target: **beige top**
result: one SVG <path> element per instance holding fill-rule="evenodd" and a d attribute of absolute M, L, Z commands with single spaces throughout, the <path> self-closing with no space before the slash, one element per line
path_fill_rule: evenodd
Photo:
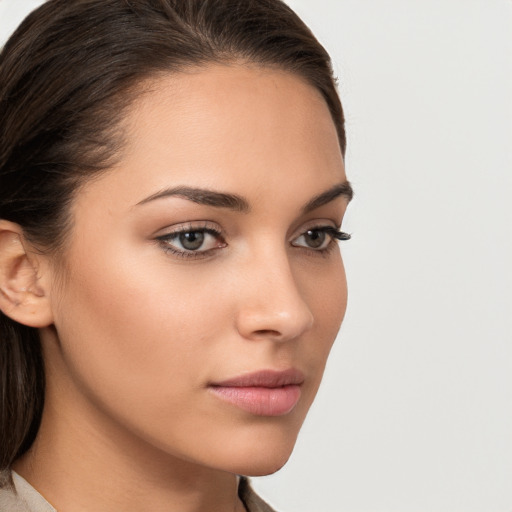
<path fill-rule="evenodd" d="M 28 482 L 15 472 L 5 471 L 0 473 L 0 512 L 57 512 L 55 508 L 48 503 Z M 245 506 L 248 512 L 275 512 L 272 508 L 263 501 L 252 489 L 247 479 L 242 476 L 239 486 L 239 495 Z"/>

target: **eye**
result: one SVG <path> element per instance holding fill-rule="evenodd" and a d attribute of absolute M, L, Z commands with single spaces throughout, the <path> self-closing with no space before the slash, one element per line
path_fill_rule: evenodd
<path fill-rule="evenodd" d="M 215 249 L 227 246 L 219 231 L 209 228 L 191 228 L 187 228 L 171 232 L 157 237 L 165 250 L 177 255 L 186 257 L 203 255 L 208 252 Z"/>
<path fill-rule="evenodd" d="M 176 237 L 179 242 L 184 249 L 194 251 L 199 250 L 204 243 L 208 235 L 204 232 L 198 231 L 192 231 L 186 232 L 179 233 Z"/>
<path fill-rule="evenodd" d="M 342 232 L 331 226 L 323 226 L 309 229 L 298 237 L 292 241 L 292 245 L 298 247 L 303 247 L 319 251 L 325 250 L 330 246 L 334 239 L 339 240 L 349 240 L 350 236 L 349 234 Z"/>

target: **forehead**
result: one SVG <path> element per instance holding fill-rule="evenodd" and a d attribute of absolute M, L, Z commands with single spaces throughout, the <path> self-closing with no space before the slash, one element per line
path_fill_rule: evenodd
<path fill-rule="evenodd" d="M 286 180 L 303 181 L 318 182 L 318 189 L 323 190 L 344 178 L 343 161 L 336 130 L 328 108 L 320 93 L 300 77 L 280 70 L 252 65 L 213 65 L 161 76 L 145 83 L 142 92 L 133 104 L 123 123 L 125 134 L 125 146 L 116 170 L 110 178 L 117 181 L 116 195 L 122 195 L 123 191 L 134 193 L 130 199 L 134 204 L 161 189 L 174 185 L 210 187 L 244 195 L 265 194 L 283 185 Z"/>

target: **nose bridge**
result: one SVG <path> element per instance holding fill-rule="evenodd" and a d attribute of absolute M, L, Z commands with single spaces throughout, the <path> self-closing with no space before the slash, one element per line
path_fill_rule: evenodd
<path fill-rule="evenodd" d="M 247 288 L 241 295 L 238 316 L 238 330 L 246 338 L 260 337 L 271 337 L 276 340 L 283 341 L 296 338 L 311 328 L 313 324 L 313 313 L 302 294 L 292 270 L 285 248 L 281 250 L 271 250 L 251 253 L 245 265 Z"/>

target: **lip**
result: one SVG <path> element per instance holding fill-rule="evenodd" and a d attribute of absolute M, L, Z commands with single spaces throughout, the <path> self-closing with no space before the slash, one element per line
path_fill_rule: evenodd
<path fill-rule="evenodd" d="M 212 383 L 208 386 L 209 390 L 219 398 L 245 411 L 258 416 L 282 416 L 291 412 L 297 404 L 301 395 L 301 386 L 304 381 L 304 374 L 295 368 L 282 371 L 263 370 Z"/>

